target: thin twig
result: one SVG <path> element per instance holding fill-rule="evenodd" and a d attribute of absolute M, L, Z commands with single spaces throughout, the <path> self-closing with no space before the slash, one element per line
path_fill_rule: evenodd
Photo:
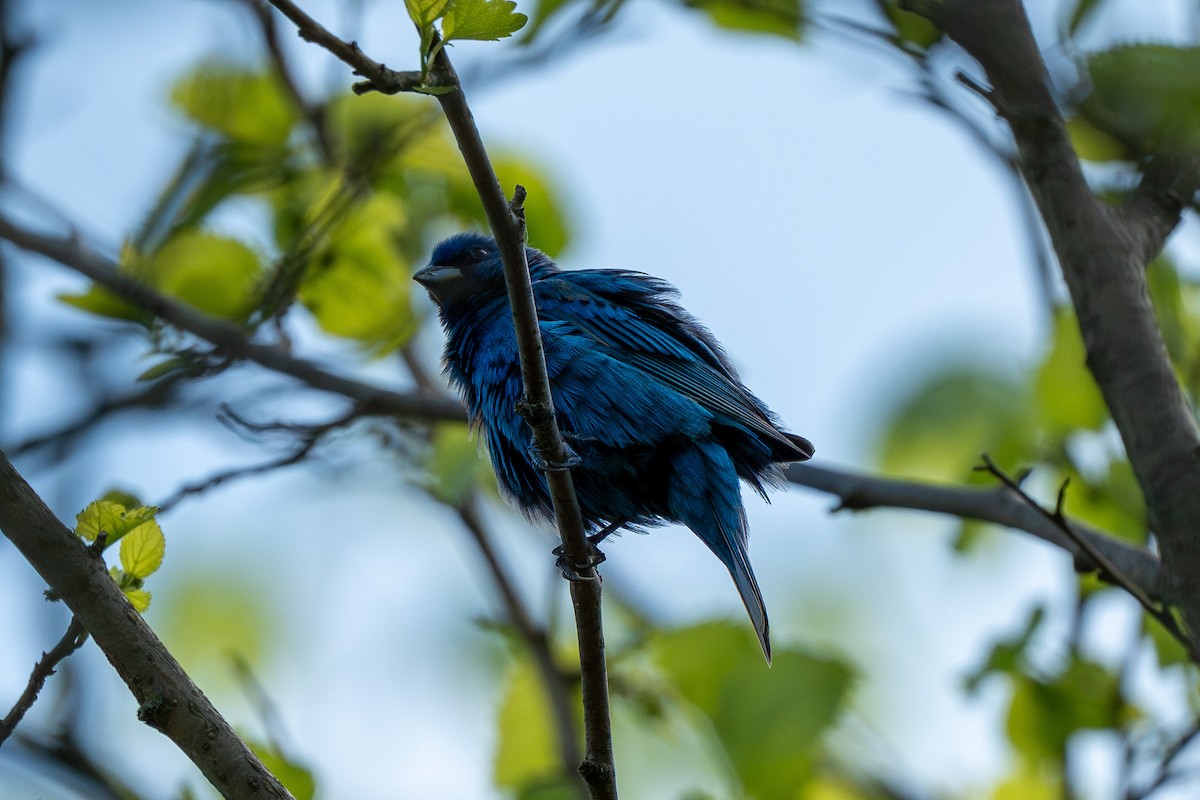
<path fill-rule="evenodd" d="M 1113 561 L 1108 558 L 1086 538 L 1079 535 L 1067 521 L 1062 511 L 1067 482 L 1063 483 L 1059 490 L 1055 510 L 1051 512 L 1045 509 L 1023 490 L 1021 486 L 996 465 L 987 454 L 982 454 L 982 467 L 976 468 L 992 474 L 1020 498 L 1054 524 L 1074 541 L 1106 578 L 1126 591 L 1183 646 L 1194 663 L 1200 664 L 1200 646 L 1181 628 L 1168 608 L 1159 606 L 1150 599 L 1141 587 L 1127 577 Z"/>
<path fill-rule="evenodd" d="M 87 640 L 87 632 L 76 617 L 72 617 L 64 635 L 50 651 L 45 652 L 33 668 L 27 686 L 9 713 L 0 723 L 0 747 L 11 735 L 17 726 L 36 700 L 47 679 L 55 673 L 55 667 L 75 651 Z"/>

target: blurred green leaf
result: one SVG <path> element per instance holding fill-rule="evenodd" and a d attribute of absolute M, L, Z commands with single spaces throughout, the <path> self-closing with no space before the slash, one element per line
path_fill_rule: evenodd
<path fill-rule="evenodd" d="M 1125 703 L 1121 694 L 1117 675 L 1099 664 L 1074 657 L 1063 674 L 1049 682 L 1025 675 L 1018 675 L 1006 725 L 1009 738 L 1016 750 L 1032 764 L 1046 763 L 1061 764 L 1068 738 L 1078 730 L 1111 728 L 1130 717 L 1134 712 Z"/>
<path fill-rule="evenodd" d="M 1193 359 L 1193 339 L 1197 332 L 1197 324 L 1185 307 L 1182 282 L 1175 266 L 1168 257 L 1160 255 L 1147 266 L 1146 277 L 1149 293 L 1154 305 L 1155 311 L 1169 354 L 1181 375 L 1185 373 Z"/>
<path fill-rule="evenodd" d="M 428 490 L 439 500 L 449 505 L 458 505 L 479 485 L 480 479 L 489 472 L 487 464 L 480 456 L 478 443 L 471 439 L 469 430 L 465 424 L 455 423 L 440 423 L 434 429 L 431 443 L 433 449 L 425 471 L 428 478 Z"/>
<path fill-rule="evenodd" d="M 400 346 L 415 330 L 417 324 L 410 305 L 411 287 L 410 267 L 394 240 L 405 231 L 407 221 L 403 204 L 388 194 L 375 194 L 367 201 L 352 210 L 328 232 L 327 244 L 317 250 L 299 291 L 299 298 L 314 316 L 322 329 L 333 335 L 356 340 L 368 346 L 374 354 L 380 355 Z"/>
<path fill-rule="evenodd" d="M 930 377 L 909 397 L 898 402 L 879 445 L 879 465 L 886 472 L 939 481 L 955 481 L 971 477 L 981 452 L 987 452 L 1000 463 L 1015 462 L 1027 456 L 1032 435 L 1028 418 L 1028 400 L 1024 387 L 994 374 L 973 368 L 952 365 Z"/>
<path fill-rule="evenodd" d="M 448 42 L 454 40 L 483 40 L 494 41 L 510 36 L 526 24 L 528 20 L 527 15 L 515 11 L 516 3 L 511 0 L 454 0 L 444 15 L 442 27 L 444 40 Z"/>
<path fill-rule="evenodd" d="M 748 627 L 721 621 L 660 633 L 652 644 L 656 659 L 681 695 L 692 705 L 709 718 L 747 793 L 761 800 L 795 797 L 795 789 L 808 777 L 820 735 L 839 718 L 853 679 L 853 672 L 845 663 L 792 649 L 777 651 L 772 666 L 768 668 Z"/>
<path fill-rule="evenodd" d="M 1034 390 L 1040 421 L 1051 432 L 1060 435 L 1075 428 L 1098 429 L 1108 418 L 1107 407 L 1086 365 L 1086 353 L 1074 314 L 1066 308 L 1056 310 L 1051 349 L 1034 376 Z"/>
<path fill-rule="evenodd" d="M 1079 106 L 1079 112 L 1095 127 L 1120 141 L 1137 154 L 1145 155 L 1157 152 L 1189 154 L 1200 150 L 1200 48 L 1152 44 L 1136 44 L 1122 46 L 1088 56 L 1086 64 L 1093 90 Z"/>
<path fill-rule="evenodd" d="M 171 101 L 191 119 L 236 141 L 263 146 L 280 146 L 286 141 L 299 116 L 277 76 L 272 72 L 255 71 L 219 61 L 206 61 L 175 84 L 171 93 Z"/>
<path fill-rule="evenodd" d="M 705 12 L 714 23 L 723 28 L 739 31 L 777 35 L 798 41 L 802 38 L 805 20 L 802 0 L 684 0 L 685 6 Z"/>
<path fill-rule="evenodd" d="M 277 746 L 249 738 L 243 734 L 242 738 L 268 771 L 277 778 L 296 800 L 312 800 L 316 792 L 315 780 L 311 770 L 281 752 Z"/>
<path fill-rule="evenodd" d="M 1111 462 L 1106 473 L 1101 479 L 1087 479 L 1074 470 L 1068 470 L 1065 475 L 1071 479 L 1064 498 L 1064 509 L 1070 517 L 1079 519 L 1132 543 L 1143 544 L 1147 535 L 1146 513 L 1142 494 L 1131 467 L 1127 461 L 1121 460 Z"/>
<path fill-rule="evenodd" d="M 556 730 L 540 679 L 530 659 L 522 657 L 515 660 L 509 674 L 498 718 L 498 744 L 495 760 L 495 780 L 499 786 L 506 789 L 522 791 L 556 785 L 563 778 L 555 738 Z"/>
<path fill-rule="evenodd" d="M 87 312 L 114 319 L 138 322 L 146 322 L 150 317 L 149 313 L 143 309 L 126 301 L 99 285 L 92 284 L 87 290 L 80 294 L 61 293 L 57 295 L 57 299 L 66 304 Z"/>
<path fill-rule="evenodd" d="M 1014 772 L 999 783 L 992 794 L 992 800 L 1062 800 L 1064 793 L 1062 771 L 1020 761 Z"/>
<path fill-rule="evenodd" d="M 257 254 L 246 245 L 234 239 L 196 230 L 185 230 L 166 243 L 160 250 L 134 266 L 137 275 L 162 292 L 178 298 L 213 316 L 236 321 L 247 319 L 257 302 L 259 281 L 262 277 L 262 265 Z"/>
<path fill-rule="evenodd" d="M 1103 162 L 1125 160 L 1131 157 L 1129 149 L 1118 139 L 1098 128 L 1082 116 L 1072 115 L 1066 121 L 1067 130 L 1073 146 L 1080 159 L 1096 162 Z"/>
<path fill-rule="evenodd" d="M 1074 35 L 1080 26 L 1101 4 L 1104 0 L 1078 0 L 1071 12 L 1067 25 L 1067 29 L 1070 34 Z"/>
<path fill-rule="evenodd" d="M 135 380 L 142 382 L 147 382 L 156 380 L 177 371 L 190 368 L 194 362 L 190 359 L 182 356 L 174 356 L 156 363 L 141 373 Z"/>
<path fill-rule="evenodd" d="M 238 574 L 233 566 L 225 565 L 218 568 L 198 569 L 195 564 L 189 564 L 190 572 L 171 575 L 171 591 L 163 594 L 156 609 L 155 629 L 187 672 L 211 690 L 219 689 L 222 684 L 232 690 L 237 689 L 236 676 L 229 668 L 229 655 L 234 652 L 250 665 L 261 664 L 284 629 L 281 619 L 270 605 L 271 595 L 262 570 Z M 246 554 L 232 554 L 231 558 L 248 563 Z"/>
<path fill-rule="evenodd" d="M 138 579 L 144 579 L 155 572 L 161 566 L 165 551 L 165 539 L 158 523 L 153 519 L 149 519 L 130 530 L 121 540 L 119 557 L 122 567 L 126 574 Z"/>
<path fill-rule="evenodd" d="M 528 194 L 525 204 L 528 240 L 531 245 L 553 257 L 561 253 L 568 243 L 570 236 L 567 219 L 561 208 L 561 200 L 543 174 L 526 160 L 510 154 L 493 157 L 493 167 L 507 196 L 511 197 L 516 185 L 524 186 Z"/>
<path fill-rule="evenodd" d="M 891 24 L 899 43 L 906 45 L 918 51 L 926 50 L 941 39 L 942 33 L 930 20 L 918 14 L 900 7 L 898 0 L 876 0 L 876 5 Z"/>
<path fill-rule="evenodd" d="M 1160 668 L 1180 664 L 1188 664 L 1190 660 L 1184 646 L 1155 619 L 1149 615 L 1145 615 L 1146 634 L 1154 648 Z"/>

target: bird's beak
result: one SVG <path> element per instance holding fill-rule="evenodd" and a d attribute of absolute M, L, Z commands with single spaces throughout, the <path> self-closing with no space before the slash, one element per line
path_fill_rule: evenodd
<path fill-rule="evenodd" d="M 445 298 L 448 289 L 455 283 L 463 279 L 462 271 L 457 267 L 433 264 L 417 271 L 412 278 L 426 288 L 435 301 L 440 302 Z"/>

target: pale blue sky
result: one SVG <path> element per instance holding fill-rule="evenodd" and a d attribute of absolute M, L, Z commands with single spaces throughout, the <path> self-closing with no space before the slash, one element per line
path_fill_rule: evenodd
<path fill-rule="evenodd" d="M 643 2 L 605 40 L 470 97 L 486 141 L 532 154 L 561 185 L 578 232 L 564 266 L 637 268 L 667 278 L 728 348 L 748 384 L 829 462 L 871 469 L 869 446 L 889 400 L 941 354 L 1019 369 L 1036 360 L 1044 326 L 1010 183 L 954 123 L 904 94 L 911 87 L 894 61 L 816 29 L 808 46 L 718 32 L 693 15 Z M 262 678 L 276 696 L 297 751 L 309 759 L 328 798 L 488 797 L 495 691 L 487 667 L 461 664 L 463 641 L 486 652 L 472 623 L 490 598 L 468 546 L 442 511 L 419 501 L 390 464 L 358 466 L 334 478 L 299 471 L 241 484 L 190 502 L 163 520 L 169 543 L 162 595 L 188 566 L 235 559 L 238 575 L 270 570 L 281 616 L 295 637 Z M 957 684 L 989 638 L 1016 627 L 1031 600 L 1050 597 L 1061 611 L 1068 560 L 1013 533 L 989 540 L 971 558 L 954 558 L 945 547 L 951 524 L 910 514 L 828 517 L 830 500 L 795 488 L 769 506 L 751 501 L 752 553 L 779 638 L 852 654 L 867 672 L 856 703 L 869 722 L 842 730 L 839 739 L 918 781 L 953 792 L 989 782 L 1006 766 L 996 738 L 1002 687 L 991 685 L 980 700 L 964 701 Z M 204 53 L 243 57 L 259 45 L 232 3 L 135 0 L 121 4 L 35 2 L 28 7 L 44 44 L 28 67 L 16 148 L 16 173 L 109 246 L 135 223 L 186 140 L 164 100 L 170 82 Z M 667 619 L 740 618 L 740 605 L 723 569 L 688 531 L 667 528 L 646 537 L 626 536 L 607 549 L 606 580 Z M 255 448 L 214 435 L 198 440 L 175 428 L 130 428 L 126 440 L 100 444 L 99 471 L 73 464 L 69 480 L 41 479 L 64 517 L 117 480 L 156 498 L 214 465 L 254 460 Z M 369 3 L 368 22 L 356 35 L 369 53 L 399 69 L 416 49 L 401 3 Z M 535 606 L 556 583 L 546 553 L 552 539 L 530 537 L 512 517 L 504 524 L 503 545 Z M 35 364 L 17 364 L 16 433 L 50 420 L 66 401 L 53 400 L 54 380 Z M 122 721 L 119 734 L 177 764 L 169 742 L 134 721 L 132 701 L 118 689 L 103 709 Z M 51 292 L 78 280 L 40 262 L 19 294 L 19 303 L 58 316 Z M 16 694 L 42 641 L 0 652 L 0 698 Z M 338 86 L 350 76 L 321 52 L 296 40 L 293 50 L 311 79 Z M 457 47 L 459 69 L 494 52 L 489 44 Z M 224 691 L 220 705 L 242 723 L 255 719 L 245 704 Z M 618 739 L 618 758 L 636 764 L 648 743 Z M 0 548 L 3 575 L 29 572 L 10 549 Z M 302 4 L 336 28 L 330 1 Z M 84 661 L 117 684 L 94 647 Z M 423 341 L 432 354 L 441 340 L 431 327 Z M 163 779 L 139 757 L 151 786 Z"/>

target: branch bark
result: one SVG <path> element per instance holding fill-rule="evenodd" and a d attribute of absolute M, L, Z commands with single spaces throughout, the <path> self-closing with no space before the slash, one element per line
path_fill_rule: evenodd
<path fill-rule="evenodd" d="M 1124 207 L 1112 207 L 1094 195 L 1087 185 L 1050 88 L 1046 70 L 1019 0 L 948 0 L 943 4 L 917 4 L 982 66 L 992 87 L 992 104 L 1011 129 L 1018 149 L 1020 169 L 1043 219 L 1068 286 L 1087 352 L 1087 363 L 1113 417 L 1145 499 L 1152 528 L 1160 544 L 1165 579 L 1192 629 L 1200 628 L 1200 438 L 1194 415 L 1177 381 L 1147 291 L 1143 270 L 1179 221 L 1183 201 L 1200 188 L 1200 172 L 1194 158 L 1159 159 L 1144 172 L 1141 187 Z"/>
<path fill-rule="evenodd" d="M 925 483 L 870 476 L 828 466 L 805 463 L 789 465 L 786 476 L 791 483 L 831 494 L 839 498 L 838 510 L 857 511 L 880 508 L 912 509 L 989 522 L 1026 532 L 1068 552 L 1085 568 L 1096 568 L 1073 540 L 1035 509 L 1003 487 L 983 488 L 942 486 Z M 1173 604 L 1175 599 L 1158 558 L 1148 551 L 1131 545 L 1087 524 L 1073 520 L 1068 522 L 1073 530 L 1116 566 L 1150 598 Z"/>
<path fill-rule="evenodd" d="M 453 89 L 437 96 L 468 169 L 501 252 L 525 389 L 520 411 L 530 425 L 538 454 L 550 466 L 544 471 L 565 556 L 584 580 L 570 582 L 580 652 L 581 681 L 587 754 L 579 769 L 595 799 L 617 797 L 602 620 L 600 578 L 591 561 L 591 551 L 568 467 L 570 456 L 556 423 L 525 250 L 524 191 L 520 186 L 511 204 L 506 197 L 492 167 L 451 61 L 443 48 L 438 51 L 424 85 Z M 395 72 L 366 57 L 355 43 L 342 41 L 288 0 L 269 1 L 297 25 L 301 38 L 319 44 L 369 80 L 354 86 L 356 92 L 378 91 L 390 93 L 418 88 L 410 73 L 398 81 Z"/>
<path fill-rule="evenodd" d="M 101 561 L 59 521 L 0 452 L 0 529 L 62 600 L 97 643 L 139 703 L 138 718 L 170 738 L 226 799 L 292 798 L 275 777 L 269 773 L 177 663 L 152 630 L 124 597 Z"/>

